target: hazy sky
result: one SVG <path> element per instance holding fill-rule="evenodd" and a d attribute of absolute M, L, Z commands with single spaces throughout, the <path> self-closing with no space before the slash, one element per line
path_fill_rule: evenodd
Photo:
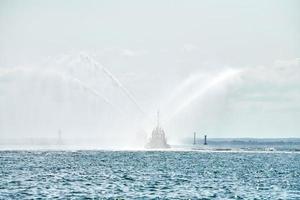
<path fill-rule="evenodd" d="M 211 137 L 300 137 L 300 1 L 295 0 L 209 1 L 163 1 L 159 0 L 147 1 L 55 1 L 34 1 L 0 0 L 0 136 L 6 137 L 19 136 L 48 136 L 62 128 L 67 136 L 81 136 L 86 129 L 86 136 L 121 135 L 125 136 L 139 130 L 149 131 L 154 125 L 155 111 L 160 109 L 168 137 L 172 141 L 192 135 L 192 132 L 206 133 Z M 93 97 L 75 89 L 70 84 L 77 85 L 91 93 L 101 95 L 103 105 L 95 108 Z M 102 70 L 102 74 L 95 69 L 87 66 L 89 56 L 104 66 L 114 78 Z M 111 119 L 107 119 L 107 113 L 113 112 L 104 99 L 110 101 L 112 107 L 123 109 L 124 117 L 119 117 L 117 113 L 110 115 Z M 142 108 L 144 114 L 139 113 L 138 107 Z M 116 124 L 125 124 L 117 129 Z"/>

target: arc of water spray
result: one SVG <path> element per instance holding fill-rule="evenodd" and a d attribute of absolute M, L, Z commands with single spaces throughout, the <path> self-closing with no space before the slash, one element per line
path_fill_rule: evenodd
<path fill-rule="evenodd" d="M 204 76 L 201 74 L 194 74 L 190 76 L 185 80 L 172 92 L 164 103 L 164 105 L 168 105 L 177 97 L 184 91 L 189 88 L 189 87 L 195 83 L 201 78 Z"/>
<path fill-rule="evenodd" d="M 103 64 L 101 64 L 94 59 L 89 56 L 85 54 L 81 54 L 81 56 L 82 56 L 93 65 L 98 68 L 99 68 L 115 83 L 125 94 L 133 103 L 142 114 L 146 116 L 146 114 L 139 104 L 135 98 L 127 88 L 121 83 L 119 79 L 115 76 L 106 68 L 105 68 Z"/>
<path fill-rule="evenodd" d="M 92 87 L 90 87 L 90 86 L 79 79 L 72 76 L 68 76 L 68 78 L 72 79 L 75 82 L 88 91 L 92 94 L 98 97 L 99 97 L 109 105 L 113 108 L 117 110 L 120 113 L 125 114 L 123 110 L 110 102 L 109 99 L 107 99 L 104 95 L 100 94 L 97 90 Z"/>
<path fill-rule="evenodd" d="M 101 95 L 98 91 L 93 88 L 89 87 L 86 83 L 82 82 L 81 80 L 74 77 L 70 77 L 72 76 L 68 77 L 78 84 L 88 91 L 92 93 L 94 95 L 101 98 L 102 99 L 108 104 L 113 107 L 115 108 L 115 104 L 114 106 L 105 96 Z"/>
<path fill-rule="evenodd" d="M 92 94 L 100 98 L 106 103 L 112 107 L 116 109 L 120 112 L 121 112 L 121 109 L 116 107 L 116 106 L 111 103 L 105 96 L 100 94 L 97 90 L 91 87 L 87 84 L 81 80 L 75 77 L 68 75 L 63 75 L 65 74 L 54 72 L 58 75 L 61 76 L 65 79 L 68 79 L 74 82 L 80 86 L 85 89 Z"/>
<path fill-rule="evenodd" d="M 116 109 L 120 112 L 122 112 L 120 108 L 118 108 L 109 101 L 105 96 L 101 95 L 98 91 L 93 88 L 89 86 L 85 83 L 79 79 L 72 76 L 66 75 L 62 73 L 51 71 L 51 73 L 57 76 L 59 76 L 66 80 L 71 81 L 77 84 L 88 91 L 89 92 L 94 95 L 100 98 L 106 103 Z M 34 71 L 34 69 L 27 69 L 15 68 L 17 69 L 5 70 L 0 70 L 0 76 L 2 76 L 8 74 L 25 71 Z"/>
<path fill-rule="evenodd" d="M 166 121 L 170 121 L 171 120 L 184 109 L 190 105 L 192 103 L 199 98 L 204 94 L 214 87 L 223 82 L 229 80 L 242 71 L 240 70 L 234 70 L 230 69 L 220 74 L 214 78 L 205 86 L 188 96 L 185 100 L 173 113 Z"/>

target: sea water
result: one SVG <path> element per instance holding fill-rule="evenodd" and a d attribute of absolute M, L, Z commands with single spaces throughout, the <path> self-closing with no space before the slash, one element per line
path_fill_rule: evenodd
<path fill-rule="evenodd" d="M 300 153 L 294 153 L 220 152 L 179 151 L 48 151 L 0 151 L 0 199 L 32 199 L 36 198 L 45 199 L 82 199 L 91 198 L 108 199 L 172 199 L 300 199 Z"/>

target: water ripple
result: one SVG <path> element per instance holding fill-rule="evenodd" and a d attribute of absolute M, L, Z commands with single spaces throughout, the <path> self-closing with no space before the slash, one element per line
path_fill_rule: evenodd
<path fill-rule="evenodd" d="M 160 199 L 300 199 L 300 154 L 293 153 L 289 154 L 236 153 L 192 152 L 148 152 L 88 151 L 70 152 L 64 151 L 60 152 L 54 151 L 43 152 L 35 151 L 0 151 L 0 199 L 49 198 L 58 198 L 62 199 L 75 198 L 99 198 L 108 199 L 112 198 L 139 199 L 155 198 Z"/>

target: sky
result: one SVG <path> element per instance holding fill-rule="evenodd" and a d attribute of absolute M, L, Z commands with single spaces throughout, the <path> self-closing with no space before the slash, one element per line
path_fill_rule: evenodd
<path fill-rule="evenodd" d="M 98 137 L 105 143 L 117 138 L 122 141 L 150 133 L 155 124 L 156 112 L 160 111 L 161 121 L 170 142 L 176 143 L 187 137 L 192 137 L 193 131 L 213 137 L 300 137 L 300 2 L 295 0 L 264 0 L 242 1 L 236 0 L 222 1 L 218 0 L 160 1 L 156 0 L 150 1 L 131 0 L 127 1 L 78 1 L 0 0 L 0 138 L 56 137 L 59 129 L 65 138 L 91 138 Z"/>

